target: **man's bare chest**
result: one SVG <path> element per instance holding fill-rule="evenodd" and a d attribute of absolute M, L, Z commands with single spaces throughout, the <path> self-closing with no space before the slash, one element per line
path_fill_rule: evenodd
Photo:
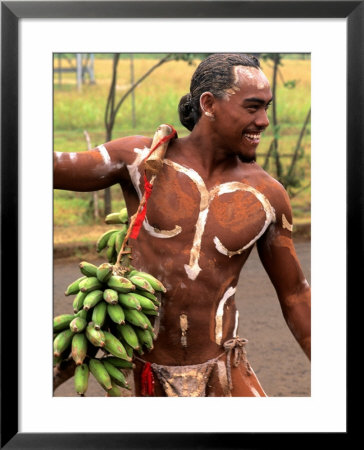
<path fill-rule="evenodd" d="M 154 184 L 153 191 L 148 203 L 147 220 L 144 227 L 152 234 L 162 238 L 178 236 L 189 241 L 195 247 L 203 245 L 214 246 L 218 252 L 230 256 L 237 253 L 241 253 L 252 245 L 264 232 L 271 222 L 275 219 L 274 210 L 269 201 L 263 193 L 247 183 L 234 181 L 224 181 L 213 183 L 209 188 L 200 175 L 194 170 L 166 159 L 164 170 L 160 173 Z"/>

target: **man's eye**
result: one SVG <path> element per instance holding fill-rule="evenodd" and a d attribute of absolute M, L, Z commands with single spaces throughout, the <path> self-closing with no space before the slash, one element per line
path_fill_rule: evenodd
<path fill-rule="evenodd" d="M 271 107 L 272 103 L 270 103 L 266 105 L 265 108 L 266 111 Z"/>

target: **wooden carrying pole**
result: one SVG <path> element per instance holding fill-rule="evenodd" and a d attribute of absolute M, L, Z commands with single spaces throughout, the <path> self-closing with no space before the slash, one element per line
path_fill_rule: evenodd
<path fill-rule="evenodd" d="M 169 140 L 160 144 L 151 154 L 145 161 L 145 170 L 153 175 L 156 175 L 163 166 L 163 161 L 169 142 Z M 161 124 L 158 128 L 155 133 L 151 147 L 152 148 L 162 139 L 171 134 L 173 130 L 170 126 L 166 124 Z"/>

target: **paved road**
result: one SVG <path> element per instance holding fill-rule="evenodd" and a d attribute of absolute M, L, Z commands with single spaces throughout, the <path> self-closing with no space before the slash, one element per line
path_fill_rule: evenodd
<path fill-rule="evenodd" d="M 249 362 L 252 366 L 268 396 L 310 396 L 310 364 L 291 334 L 283 318 L 277 297 L 268 277 L 265 272 L 254 249 L 241 275 L 236 295 L 236 300 L 240 315 L 239 335 L 248 339 L 247 349 Z M 54 266 L 54 315 L 72 311 L 72 299 L 63 295 L 65 287 L 74 280 L 78 273 L 78 261 L 56 260 Z M 295 244 L 302 267 L 308 281 L 310 282 L 310 260 L 311 256 L 310 245 L 309 241 L 302 241 Z M 73 379 L 70 379 L 56 390 L 55 396 L 74 396 Z M 94 381 L 91 376 L 87 396 L 104 396 L 104 392 Z"/>

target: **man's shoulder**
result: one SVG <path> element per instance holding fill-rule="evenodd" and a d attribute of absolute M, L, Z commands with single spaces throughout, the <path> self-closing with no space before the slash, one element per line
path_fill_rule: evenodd
<path fill-rule="evenodd" d="M 128 136 L 117 138 L 113 140 L 109 141 L 104 144 L 111 158 L 116 161 L 121 161 L 127 164 L 132 164 L 135 160 L 139 160 L 141 154 L 146 156 L 150 147 L 152 142 L 152 138 L 144 136 L 138 135 L 134 136 Z"/>
<path fill-rule="evenodd" d="M 281 182 L 275 178 L 261 167 L 255 163 L 249 176 L 254 180 L 254 184 L 258 190 L 262 192 L 267 198 L 275 209 L 280 210 L 290 210 L 290 202 L 288 194 L 285 188 Z"/>
<path fill-rule="evenodd" d="M 270 189 L 274 192 L 285 192 L 284 186 L 275 178 L 260 166 L 255 163 L 250 166 L 249 177 L 253 179 L 255 183 L 265 187 L 266 189 Z"/>

